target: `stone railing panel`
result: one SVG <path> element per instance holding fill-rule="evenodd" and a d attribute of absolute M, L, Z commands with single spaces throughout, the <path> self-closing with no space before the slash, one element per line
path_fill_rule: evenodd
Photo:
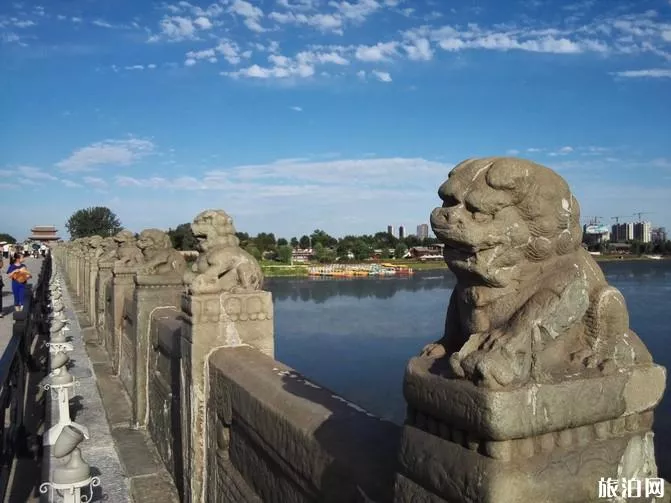
<path fill-rule="evenodd" d="M 208 500 L 228 488 L 221 486 L 235 474 L 219 473 L 231 465 L 244 478 L 250 489 L 264 501 L 293 503 L 313 501 L 390 501 L 393 489 L 395 458 L 400 431 L 398 426 L 378 418 L 330 391 L 311 382 L 290 368 L 249 347 L 219 349 L 210 358 L 210 388 L 208 465 L 218 467 L 216 476 L 210 477 L 207 490 Z"/>

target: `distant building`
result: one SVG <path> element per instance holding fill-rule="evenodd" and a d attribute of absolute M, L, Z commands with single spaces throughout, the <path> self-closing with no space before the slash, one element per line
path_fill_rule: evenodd
<path fill-rule="evenodd" d="M 46 242 L 54 242 L 60 240 L 60 238 L 57 234 L 57 230 L 55 226 L 36 226 L 31 229 L 31 235 L 28 240 Z"/>
<path fill-rule="evenodd" d="M 394 226 L 392 225 L 388 225 L 387 228 L 387 232 L 390 236 L 394 236 Z"/>
<path fill-rule="evenodd" d="M 409 253 L 412 258 L 422 260 L 443 260 L 443 244 L 437 244 L 433 245 L 424 247 L 424 246 L 413 247 L 409 249 Z"/>
<path fill-rule="evenodd" d="M 626 223 L 615 224 L 612 226 L 611 241 L 616 242 L 621 242 L 630 241 L 634 239 L 634 224 L 630 222 Z"/>
<path fill-rule="evenodd" d="M 650 222 L 638 222 L 633 225 L 633 239 L 634 239 L 643 243 L 650 243 L 652 240 L 652 227 Z"/>
<path fill-rule="evenodd" d="M 429 228 L 428 224 L 419 224 L 417 227 L 416 235 L 419 240 L 423 240 L 428 238 L 429 234 Z"/>
<path fill-rule="evenodd" d="M 657 243 L 663 243 L 667 241 L 667 233 L 665 228 L 664 227 L 660 227 L 658 228 L 652 229 L 651 236 L 652 242 Z"/>
<path fill-rule="evenodd" d="M 405 229 L 403 225 L 400 225 L 398 229 L 398 239 L 400 240 L 404 239 L 405 235 Z"/>
<path fill-rule="evenodd" d="M 312 257 L 314 256 L 314 252 L 312 248 L 304 249 L 297 248 L 292 251 L 292 258 L 293 262 L 298 263 L 304 263 L 309 262 Z"/>
<path fill-rule="evenodd" d="M 593 224 L 583 225 L 583 242 L 589 246 L 594 246 L 606 241 L 611 241 L 611 232 L 607 225 L 603 225 Z"/>

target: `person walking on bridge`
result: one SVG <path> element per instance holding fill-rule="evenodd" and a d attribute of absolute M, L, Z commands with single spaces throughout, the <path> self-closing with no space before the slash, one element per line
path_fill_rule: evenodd
<path fill-rule="evenodd" d="M 17 253 L 13 256 L 13 260 L 8 269 L 7 274 L 12 280 L 12 290 L 14 297 L 14 305 L 16 311 L 22 311 L 24 307 L 26 283 L 32 276 L 23 262 L 23 258 L 21 254 Z"/>

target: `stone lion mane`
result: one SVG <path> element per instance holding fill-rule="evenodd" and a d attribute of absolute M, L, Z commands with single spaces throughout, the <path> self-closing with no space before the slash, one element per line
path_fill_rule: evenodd
<path fill-rule="evenodd" d="M 263 273 L 256 259 L 240 247 L 232 218 L 222 210 L 207 210 L 197 215 L 191 225 L 192 232 L 198 241 L 199 256 L 192 269 L 185 274 L 185 281 L 192 293 L 212 293 L 223 292 L 242 293 L 260 290 L 263 282 Z"/>
<path fill-rule="evenodd" d="M 142 267 L 141 272 L 145 274 L 158 274 L 175 273 L 182 276 L 186 268 L 186 263 L 184 257 L 177 250 L 173 249 L 171 240 L 168 234 L 158 229 L 146 229 L 140 233 L 137 243 L 137 247 L 142 251 L 144 260 Z"/>
<path fill-rule="evenodd" d="M 444 245 L 444 258 L 458 280 L 447 309 L 444 337 L 423 349 L 423 356 L 435 358 L 448 357 L 450 370 L 458 377 L 466 378 L 484 387 L 497 388 L 534 382 L 549 382 L 573 372 L 590 372 L 608 373 L 621 366 L 652 360 L 651 356 L 636 334 L 630 328 L 624 298 L 618 290 L 608 285 L 601 270 L 581 244 L 582 236 L 579 205 L 565 181 L 550 169 L 526 160 L 510 158 L 469 159 L 456 166 L 438 192 L 444 204 L 432 212 L 431 225 L 437 237 Z"/>

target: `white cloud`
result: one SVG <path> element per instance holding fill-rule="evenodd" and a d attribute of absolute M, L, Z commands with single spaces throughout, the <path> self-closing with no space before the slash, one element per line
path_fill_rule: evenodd
<path fill-rule="evenodd" d="M 236 78 L 273 79 L 309 78 L 315 75 L 316 71 L 315 66 L 325 64 L 346 65 L 350 63 L 346 59 L 336 52 L 302 51 L 297 54 L 292 58 L 283 55 L 275 54 L 270 54 L 267 59 L 271 66 L 263 67 L 257 64 L 232 72 L 221 72 L 221 74 Z"/>
<path fill-rule="evenodd" d="M 261 25 L 260 21 L 263 17 L 263 11 L 258 7 L 245 0 L 234 0 L 228 10 L 232 13 L 244 18 L 244 23 L 250 30 L 258 33 L 266 31 Z"/>
<path fill-rule="evenodd" d="M 133 65 L 129 66 L 125 66 L 124 69 L 127 70 L 140 70 L 140 71 L 145 69 L 144 65 Z"/>
<path fill-rule="evenodd" d="M 654 69 L 637 70 L 633 70 L 616 72 L 613 74 L 619 77 L 630 78 L 671 78 L 671 69 L 654 68 Z"/>
<path fill-rule="evenodd" d="M 202 16 L 197 18 L 192 22 L 201 29 L 206 30 L 211 29 L 213 26 L 212 22 L 206 17 Z"/>
<path fill-rule="evenodd" d="M 379 81 L 387 83 L 392 82 L 392 78 L 390 74 L 387 72 L 373 70 L 371 73 L 376 77 Z"/>
<path fill-rule="evenodd" d="M 506 154 L 511 156 L 515 156 L 521 153 L 520 152 L 520 151 L 516 149 L 509 149 L 506 153 Z"/>
<path fill-rule="evenodd" d="M 292 12 L 287 12 L 283 13 L 277 12 L 271 12 L 268 17 L 273 20 L 281 24 L 292 24 L 309 26 L 324 32 L 333 32 L 337 34 L 342 34 L 343 22 L 342 18 L 336 15 L 320 13 L 308 15 L 301 13 L 296 14 Z"/>
<path fill-rule="evenodd" d="M 375 0 L 359 0 L 354 3 L 351 3 L 347 1 L 335 2 L 337 1 L 330 1 L 329 6 L 334 7 L 339 14 L 343 17 L 358 22 L 362 22 L 366 20 L 366 18 L 381 8 L 381 5 Z"/>
<path fill-rule="evenodd" d="M 13 26 L 14 26 L 18 28 L 25 28 L 37 25 L 34 21 L 30 20 L 18 20 L 13 22 Z"/>
<path fill-rule="evenodd" d="M 291 106 L 290 109 L 297 112 L 302 112 L 303 110 L 303 108 L 299 106 Z"/>
<path fill-rule="evenodd" d="M 397 42 L 388 42 L 384 43 L 380 42 L 373 46 L 359 46 L 355 52 L 355 56 L 358 60 L 366 62 L 376 62 L 389 60 L 391 56 L 397 55 Z"/>
<path fill-rule="evenodd" d="M 107 188 L 108 184 L 103 178 L 93 177 L 88 176 L 83 178 L 84 183 L 94 188 L 101 189 Z"/>
<path fill-rule="evenodd" d="M 90 171 L 96 167 L 106 165 L 127 166 L 132 164 L 143 157 L 149 154 L 154 150 L 155 146 L 152 141 L 132 138 L 127 140 L 108 140 L 94 143 L 86 147 L 81 148 L 75 151 L 67 158 L 55 164 L 64 172 Z"/>
<path fill-rule="evenodd" d="M 79 188 L 83 187 L 82 185 L 76 182 L 66 179 L 61 179 L 62 184 L 69 188 Z"/>
<path fill-rule="evenodd" d="M 32 167 L 26 166 L 21 166 L 16 169 L 17 174 L 21 177 L 34 180 L 48 180 L 50 181 L 57 180 L 57 177 L 45 172 L 39 168 Z"/>
<path fill-rule="evenodd" d="M 410 37 L 407 43 L 403 45 L 403 48 L 406 52 L 409 59 L 419 61 L 427 61 L 433 59 L 433 52 L 430 41 L 426 38 Z"/>
<path fill-rule="evenodd" d="M 102 20 L 96 20 L 92 21 L 92 24 L 99 27 L 110 28 L 114 28 L 114 25 Z"/>

